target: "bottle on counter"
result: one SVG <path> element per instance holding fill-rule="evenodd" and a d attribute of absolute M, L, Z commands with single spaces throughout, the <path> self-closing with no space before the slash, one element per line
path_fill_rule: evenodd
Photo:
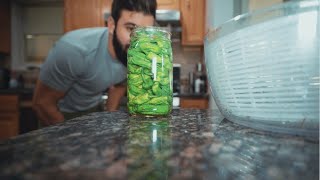
<path fill-rule="evenodd" d="M 194 93 L 195 92 L 196 93 L 200 93 L 201 85 L 202 87 L 203 81 L 199 78 L 201 77 L 197 77 L 194 84 L 195 87 Z"/>
<path fill-rule="evenodd" d="M 194 72 L 189 72 L 189 92 L 190 94 L 194 93 Z"/>
<path fill-rule="evenodd" d="M 25 83 L 23 75 L 21 74 L 20 73 L 17 79 L 18 83 L 18 88 L 22 88 L 20 89 L 24 88 L 24 81 Z"/>
<path fill-rule="evenodd" d="M 14 71 L 12 71 L 10 78 L 9 84 L 9 88 L 17 88 L 18 86 L 18 81 L 16 76 L 16 72 Z"/>
<path fill-rule="evenodd" d="M 196 67 L 196 71 L 194 77 L 194 93 L 198 94 L 201 93 L 206 93 L 206 88 L 207 90 L 206 83 L 206 75 L 203 71 L 203 67 L 202 63 L 198 62 L 200 63 L 197 63 Z"/>

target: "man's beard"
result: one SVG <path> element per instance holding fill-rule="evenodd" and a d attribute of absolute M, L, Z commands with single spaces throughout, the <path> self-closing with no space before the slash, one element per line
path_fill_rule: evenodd
<path fill-rule="evenodd" d="M 129 47 L 129 45 L 126 45 L 123 47 L 120 42 L 117 36 L 116 31 L 116 26 L 113 34 L 113 41 L 112 41 L 116 55 L 118 59 L 123 65 L 127 67 L 127 51 Z"/>

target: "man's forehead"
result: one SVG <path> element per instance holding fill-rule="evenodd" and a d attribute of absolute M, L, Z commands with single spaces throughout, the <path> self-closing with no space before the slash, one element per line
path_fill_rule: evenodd
<path fill-rule="evenodd" d="M 129 23 L 135 25 L 141 25 L 145 24 L 150 25 L 151 22 L 151 26 L 154 22 L 154 17 L 150 14 L 145 14 L 142 12 L 132 11 L 126 10 L 122 10 L 120 16 L 119 20 L 117 21 L 123 21 L 121 22 L 127 24 Z"/>
<path fill-rule="evenodd" d="M 120 14 L 120 17 L 124 16 L 127 17 L 134 17 L 134 15 L 141 14 L 145 14 L 143 12 L 133 11 L 126 10 L 122 10 Z"/>

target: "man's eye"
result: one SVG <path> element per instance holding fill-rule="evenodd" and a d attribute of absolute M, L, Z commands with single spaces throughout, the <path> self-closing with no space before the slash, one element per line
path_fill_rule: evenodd
<path fill-rule="evenodd" d="M 126 30 L 130 32 L 133 31 L 134 27 L 132 26 L 127 26 L 126 28 L 128 29 Z"/>
<path fill-rule="evenodd" d="M 129 26 L 131 27 L 127 27 L 127 29 L 130 33 L 134 28 L 134 27 Z"/>

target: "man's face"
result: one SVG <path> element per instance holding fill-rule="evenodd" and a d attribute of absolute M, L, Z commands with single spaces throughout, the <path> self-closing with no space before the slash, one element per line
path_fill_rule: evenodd
<path fill-rule="evenodd" d="M 127 66 L 127 51 L 129 47 L 130 43 L 130 35 L 135 26 L 152 26 L 154 23 L 154 17 L 151 15 L 144 15 L 144 14 L 140 12 L 136 12 L 125 10 L 123 10 L 120 17 L 115 25 L 115 27 L 113 35 L 113 44 L 116 55 L 119 60 L 126 66 Z"/>

